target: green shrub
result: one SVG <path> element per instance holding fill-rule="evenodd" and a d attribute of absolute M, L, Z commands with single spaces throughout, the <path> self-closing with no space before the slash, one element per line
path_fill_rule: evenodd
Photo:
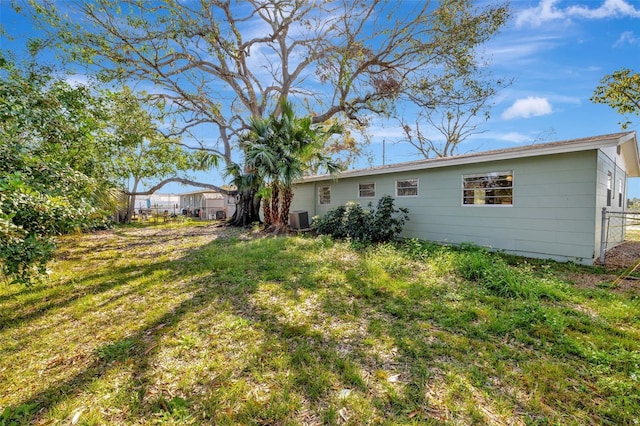
<path fill-rule="evenodd" d="M 48 190 L 19 172 L 2 176 L 0 174 L 0 280 L 5 280 L 12 283 L 29 284 L 40 280 L 46 271 L 46 265 L 55 250 L 55 236 L 73 232 L 95 229 L 103 229 L 109 226 L 108 218 L 94 207 L 89 199 L 84 199 L 80 191 L 74 194 L 66 195 L 55 194 L 52 188 Z M 65 184 L 72 186 L 76 175 L 70 170 Z M 62 178 L 56 182 L 62 182 Z"/>
<path fill-rule="evenodd" d="M 331 210 L 324 217 L 314 217 L 313 228 L 320 234 L 329 235 L 337 239 L 348 239 L 362 243 L 389 242 L 401 232 L 405 222 L 409 220 L 408 209 L 404 208 L 395 209 L 394 200 L 391 196 L 385 195 L 379 201 L 375 210 L 371 202 L 367 205 L 369 209 L 363 209 L 359 203 L 351 202 Z"/>

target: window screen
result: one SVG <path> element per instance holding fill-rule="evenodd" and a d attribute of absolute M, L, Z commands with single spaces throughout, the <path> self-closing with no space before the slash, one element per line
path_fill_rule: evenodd
<path fill-rule="evenodd" d="M 418 196 L 418 179 L 405 179 L 403 180 L 396 180 L 396 194 L 398 197 L 409 196 Z"/>
<path fill-rule="evenodd" d="M 359 197 L 362 198 L 368 198 L 375 197 L 375 184 L 373 183 L 363 183 L 359 184 Z"/>
<path fill-rule="evenodd" d="M 467 175 L 463 175 L 463 205 L 513 205 L 513 171 L 507 171 L 505 172 L 494 172 L 479 174 Z"/>
<path fill-rule="evenodd" d="M 331 202 L 331 187 L 329 186 L 322 186 L 318 188 L 319 200 L 319 204 L 330 204 Z"/>

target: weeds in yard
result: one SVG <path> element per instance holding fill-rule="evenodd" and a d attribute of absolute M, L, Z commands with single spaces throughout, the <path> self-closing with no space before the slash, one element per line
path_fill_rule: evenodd
<path fill-rule="evenodd" d="M 560 265 L 515 261 L 475 247 L 447 248 L 416 241 L 355 248 L 348 243 L 336 243 L 326 238 L 264 238 L 251 233 L 182 225 L 161 227 L 132 227 L 91 235 L 69 237 L 62 243 L 50 284 L 27 290 L 19 287 L 0 288 L 0 424 L 75 423 L 79 424 L 630 424 L 638 421 L 640 361 L 640 306 L 638 294 L 582 289 L 558 279 Z"/>

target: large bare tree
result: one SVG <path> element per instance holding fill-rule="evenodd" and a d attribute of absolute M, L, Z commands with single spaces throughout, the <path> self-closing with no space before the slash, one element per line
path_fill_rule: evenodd
<path fill-rule="evenodd" d="M 418 82 L 427 86 L 438 78 L 441 70 L 466 73 L 474 67 L 476 48 L 495 34 L 508 18 L 508 6 L 504 3 L 475 6 L 471 0 L 416 1 L 354 0 L 253 0 L 239 1 L 207 0 L 188 2 L 173 0 L 146 1 L 138 0 L 75 0 L 59 3 L 43 0 L 29 0 L 31 12 L 69 59 L 87 64 L 105 80 L 121 79 L 138 84 L 151 94 L 151 100 L 164 103 L 167 111 L 175 116 L 175 126 L 168 136 L 182 136 L 192 147 L 205 150 L 231 164 L 242 152 L 242 136 L 249 128 L 250 120 L 279 114 L 279 106 L 284 99 L 307 109 L 316 124 L 331 119 L 364 125 L 370 117 L 388 112 L 402 91 Z"/>
<path fill-rule="evenodd" d="M 403 94 L 417 111 L 412 122 L 404 115 L 397 117 L 401 125 L 407 141 L 426 159 L 431 158 L 447 157 L 455 154 L 460 144 L 473 135 L 484 132 L 479 125 L 490 118 L 491 99 L 503 88 L 511 84 L 511 80 L 495 78 L 483 67 L 474 65 L 470 65 L 466 73 L 452 70 L 440 74 L 439 78 L 428 81 L 419 81 L 416 85 L 406 88 Z"/>

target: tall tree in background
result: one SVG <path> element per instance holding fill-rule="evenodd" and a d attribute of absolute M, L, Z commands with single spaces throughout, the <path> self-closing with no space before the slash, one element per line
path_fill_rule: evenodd
<path fill-rule="evenodd" d="M 117 141 L 118 151 L 113 157 L 115 175 L 123 182 L 124 189 L 127 194 L 134 194 L 138 192 L 140 184 L 163 179 L 190 170 L 207 168 L 207 164 L 200 152 L 189 152 L 183 149 L 178 139 L 165 137 L 156 127 L 162 122 L 162 111 L 152 114 L 153 108 L 145 107 L 130 89 L 126 85 L 121 91 L 109 93 L 109 124 L 113 136 Z M 127 212 L 125 220 L 128 223 L 133 215 L 135 207 L 135 195 L 128 195 Z"/>
<path fill-rule="evenodd" d="M 627 115 L 631 114 L 640 115 L 640 74 L 624 68 L 609 75 L 604 76 L 601 80 L 599 86 L 597 86 L 591 99 L 592 102 L 604 104 L 608 105 L 622 115 Z M 628 120 L 620 123 L 623 130 L 627 128 L 632 122 Z"/>
<path fill-rule="evenodd" d="M 495 79 L 474 65 L 468 73 L 460 73 L 455 70 L 443 73 L 437 82 L 421 81 L 404 91 L 403 95 L 411 101 L 418 109 L 415 124 L 408 121 L 406 117 L 398 117 L 408 142 L 426 159 L 453 156 L 459 145 L 473 135 L 481 133 L 480 124 L 490 118 L 490 101 L 500 90 L 511 83 L 509 80 Z"/>
<path fill-rule="evenodd" d="M 330 119 L 364 126 L 372 115 L 388 113 L 402 91 L 419 83 L 425 87 L 438 83 L 441 68 L 463 74 L 474 70 L 476 48 L 493 36 L 509 17 L 506 4 L 476 6 L 469 0 L 420 1 L 342 0 L 321 2 L 294 0 L 268 0 L 189 2 L 166 0 L 147 2 L 136 0 L 79 0 L 66 10 L 66 4 L 31 0 L 33 15 L 68 54 L 68 59 L 87 63 L 105 80 L 121 79 L 153 86 L 152 99 L 165 102 L 176 118 L 175 127 L 167 136 L 179 135 L 197 142 L 197 147 L 219 156 L 229 165 L 244 152 L 242 135 L 251 128 L 251 120 L 280 115 L 281 100 L 288 99 L 306 107 L 314 123 L 322 123 Z"/>

